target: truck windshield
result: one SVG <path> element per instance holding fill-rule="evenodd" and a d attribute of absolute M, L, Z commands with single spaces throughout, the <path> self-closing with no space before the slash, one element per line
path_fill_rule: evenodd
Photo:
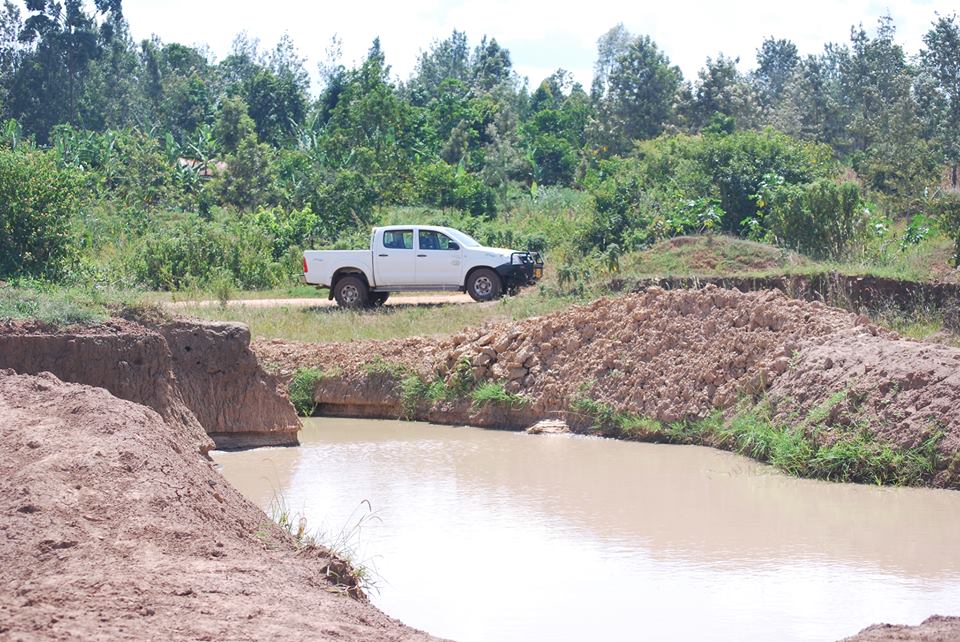
<path fill-rule="evenodd" d="M 480 243 L 468 235 L 452 228 L 442 228 L 444 232 L 451 236 L 464 247 L 480 247 Z"/>

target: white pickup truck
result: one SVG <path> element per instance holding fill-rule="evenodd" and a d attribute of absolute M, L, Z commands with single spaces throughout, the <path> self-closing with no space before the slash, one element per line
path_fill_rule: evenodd
<path fill-rule="evenodd" d="M 330 295 L 341 307 L 358 308 L 384 304 L 390 292 L 407 291 L 466 291 L 475 301 L 488 301 L 518 290 L 521 286 L 534 283 L 543 276 L 543 261 L 539 253 L 485 247 L 468 235 L 452 228 L 420 225 L 375 227 L 371 235 L 370 250 L 328 251 L 305 251 L 303 261 L 304 283 L 330 288 Z"/>

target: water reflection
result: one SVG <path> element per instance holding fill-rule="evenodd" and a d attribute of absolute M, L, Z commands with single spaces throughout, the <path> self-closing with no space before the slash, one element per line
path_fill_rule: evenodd
<path fill-rule="evenodd" d="M 960 530 L 960 493 L 833 484 L 789 478 L 743 458 L 705 448 L 635 444 L 587 438 L 540 436 L 395 422 L 323 419 L 308 421 L 300 448 L 216 454 L 226 476 L 256 503 L 266 507 L 280 488 L 290 508 L 304 513 L 311 525 L 335 533 L 356 523 L 359 501 L 369 498 L 382 522 L 363 526 L 360 556 L 377 567 L 384 580 L 374 601 L 392 615 L 435 634 L 463 640 L 595 639 L 830 639 L 850 634 L 875 621 L 918 622 L 930 613 L 960 613 L 960 553 L 954 543 Z"/>

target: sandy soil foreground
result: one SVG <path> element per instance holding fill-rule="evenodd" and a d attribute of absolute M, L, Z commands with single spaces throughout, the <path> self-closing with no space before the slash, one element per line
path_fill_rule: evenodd
<path fill-rule="evenodd" d="M 388 617 L 364 600 L 350 597 L 344 565 L 321 548 L 295 549 L 290 537 L 227 483 L 187 437 L 172 430 L 158 413 L 144 406 L 115 398 L 103 389 L 64 383 L 51 375 L 27 376 L 0 369 L 0 635 L 1 639 L 143 639 L 424 640 L 433 639 Z"/>

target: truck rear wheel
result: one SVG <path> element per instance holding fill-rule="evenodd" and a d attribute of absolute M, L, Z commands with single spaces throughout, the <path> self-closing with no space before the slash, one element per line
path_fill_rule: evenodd
<path fill-rule="evenodd" d="M 493 300 L 500 297 L 502 290 L 502 282 L 499 276 L 494 270 L 486 268 L 480 268 L 471 273 L 466 284 L 466 288 L 469 295 L 476 301 L 480 302 Z"/>
<path fill-rule="evenodd" d="M 369 290 L 366 284 L 361 278 L 354 276 L 344 276 L 338 280 L 334 288 L 334 297 L 340 307 L 352 309 L 362 308 L 367 305 L 369 298 Z"/>

